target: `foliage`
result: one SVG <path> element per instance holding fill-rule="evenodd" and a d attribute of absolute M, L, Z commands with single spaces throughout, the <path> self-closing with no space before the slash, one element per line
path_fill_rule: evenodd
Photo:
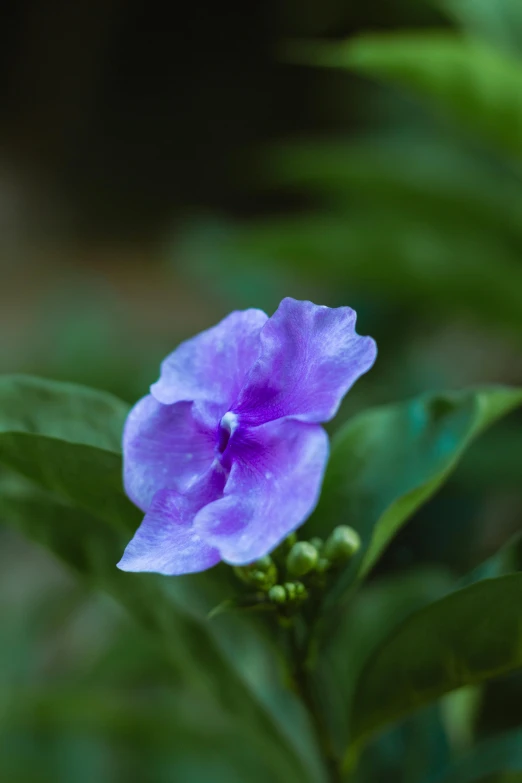
<path fill-rule="evenodd" d="M 188 600 L 183 580 L 121 573 L 114 566 L 126 538 L 122 517 L 125 502 L 119 482 L 112 479 L 122 464 L 115 437 L 127 407 L 107 395 L 71 385 L 28 378 L 2 378 L 1 462 L 32 481 L 7 479 L 0 498 L 0 511 L 7 522 L 48 547 L 93 586 L 107 590 L 127 607 L 159 643 L 175 677 L 191 697 L 225 713 L 238 732 L 250 728 L 256 741 L 267 746 L 263 753 L 275 779 L 303 779 L 315 768 L 303 759 L 305 743 L 320 778 L 321 774 L 304 714 L 300 738 L 280 733 L 280 694 L 275 705 L 267 703 L 246 680 L 237 656 L 223 646 L 222 635 L 230 630 L 224 625 L 217 632 L 201 613 L 204 598 Z M 522 391 L 493 388 L 446 397 L 424 398 L 408 406 L 392 406 L 362 415 L 338 434 L 320 507 L 309 524 L 313 532 L 327 533 L 334 520 L 359 520 L 366 545 L 364 556 L 351 572 L 363 579 L 394 532 L 447 476 L 474 435 L 522 401 Z M 352 740 L 359 739 L 392 719 L 445 692 L 519 666 L 518 631 L 520 616 L 517 575 L 479 582 L 429 606 L 390 634 L 363 668 L 352 702 Z M 192 578 L 194 591 L 210 588 L 215 599 L 222 573 Z M 339 584 L 349 584 L 350 568 L 326 592 L 336 612 Z M 280 666 L 268 646 L 264 654 L 272 667 Z M 235 771 L 241 763 L 231 752 L 225 756 Z M 179 738 L 190 728 L 185 721 L 179 728 L 172 728 Z M 404 664 L 413 650 L 414 667 L 409 673 Z M 222 735 L 212 733 L 213 742 L 226 749 Z M 250 628 L 238 626 L 236 643 Z M 66 703 L 52 708 L 53 714 L 68 709 Z M 383 485 L 385 463 L 393 465 Z M 87 486 L 96 484 L 96 494 L 89 496 Z M 383 486 L 385 502 L 375 502 Z M 401 448 L 397 455 L 388 452 L 395 445 Z M 132 509 L 129 503 L 127 518 L 131 525 Z M 256 641 L 262 651 L 267 644 L 260 639 Z M 107 469 L 108 454 L 115 465 Z M 445 658 L 445 649 L 451 650 L 451 660 Z M 245 745 L 253 749 L 254 738 Z"/>

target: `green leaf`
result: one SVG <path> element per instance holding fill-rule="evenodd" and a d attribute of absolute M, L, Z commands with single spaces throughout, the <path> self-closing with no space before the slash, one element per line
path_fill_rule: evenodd
<path fill-rule="evenodd" d="M 267 601 L 265 597 L 254 594 L 255 595 L 229 598 L 221 602 L 210 610 L 207 616 L 207 620 L 212 620 L 223 614 L 232 613 L 238 613 L 242 614 L 255 612 L 258 613 L 275 613 L 275 606 Z"/>
<path fill-rule="evenodd" d="M 128 537 L 125 533 L 88 513 L 60 502 L 43 492 L 24 485 L 4 487 L 0 494 L 0 518 L 33 540 L 43 545 L 79 574 L 90 586 L 107 591 L 123 604 L 160 645 L 176 676 L 172 682 L 180 687 L 189 688 L 199 698 L 210 699 L 221 709 L 245 723 L 267 738 L 286 761 L 287 775 L 302 781 L 305 767 L 311 770 L 308 779 L 321 780 L 322 773 L 317 761 L 315 746 L 299 705 L 290 693 L 285 693 L 274 678 L 274 662 L 261 639 L 246 626 L 233 628 L 233 634 L 225 627 L 219 628 L 220 618 L 211 623 L 201 622 L 192 610 L 189 588 L 190 580 L 170 579 L 150 574 L 130 574 L 119 571 L 116 566 Z M 297 740 L 292 737 L 293 727 L 280 726 L 290 713 L 300 733 L 300 741 L 308 746 L 302 756 L 306 761 L 298 761 Z M 277 711 L 271 700 L 270 686 L 286 701 Z M 270 685 L 266 686 L 260 674 L 260 668 L 266 675 Z M 251 644 L 258 659 L 253 661 Z M 243 669 L 246 665 L 251 669 L 246 675 Z"/>
<path fill-rule="evenodd" d="M 337 612 L 330 633 L 323 635 L 320 653 L 314 667 L 315 691 L 321 695 L 320 702 L 323 706 L 324 720 L 328 728 L 338 755 L 342 755 L 349 738 L 350 708 L 360 675 L 368 659 L 399 623 L 414 612 L 451 591 L 452 581 L 449 575 L 441 571 L 416 568 L 410 572 L 398 574 L 370 582 L 355 594 L 350 602 Z"/>
<path fill-rule="evenodd" d="M 487 776 L 507 772 L 522 772 L 522 730 L 518 729 L 483 742 L 478 745 L 470 752 L 455 762 L 439 776 L 433 779 L 428 783 L 470 783 L 481 780 Z"/>
<path fill-rule="evenodd" d="M 475 37 L 487 41 L 493 45 L 515 54 L 522 52 L 522 6 L 518 0 L 474 0 L 440 0 L 437 4 L 462 26 L 464 30 L 468 32 Z"/>
<path fill-rule="evenodd" d="M 0 493 L 0 510 L 7 521 L 52 551 L 96 587 L 112 593 L 170 650 L 176 664 L 185 670 L 187 680 L 202 683 L 201 670 L 214 670 L 213 688 L 220 694 L 224 682 L 228 682 L 226 702 L 239 713 L 261 721 L 262 726 L 273 734 L 275 724 L 290 746 L 304 745 L 308 768 L 319 770 L 316 751 L 298 699 L 287 693 L 285 709 L 274 705 L 281 680 L 280 663 L 259 634 L 247 626 L 233 628 L 234 644 L 228 645 L 227 634 L 230 630 L 222 619 L 209 624 L 204 619 L 212 605 L 224 597 L 223 571 L 215 568 L 203 575 L 170 579 L 147 575 L 131 575 L 120 572 L 116 567 L 132 530 L 143 516 L 124 495 L 122 484 L 121 431 L 129 407 L 109 395 L 78 386 L 24 377 L 2 377 L 0 381 L 0 462 L 48 490 L 52 495 L 27 490 Z M 246 642 L 238 655 L 238 640 L 247 635 L 254 640 L 262 667 L 245 673 Z M 286 719 L 289 711 L 293 715 L 291 723 Z M 194 655 L 194 650 L 200 651 L 199 660 Z"/>
<path fill-rule="evenodd" d="M 354 772 L 354 776 L 349 778 L 350 783 L 363 783 L 385 781 L 389 783 L 420 783 L 431 773 L 445 767 L 451 757 L 448 740 L 438 704 L 392 727 L 377 738 L 365 748 Z"/>
<path fill-rule="evenodd" d="M 487 223 L 481 219 L 475 219 L 469 231 L 456 220 L 438 220 L 427 210 L 422 216 L 389 203 L 381 206 L 378 201 L 371 209 L 355 204 L 344 214 L 309 213 L 304 216 L 259 221 L 246 226 L 218 225 L 200 225 L 186 234 L 179 255 L 189 259 L 191 273 L 213 286 L 223 287 L 225 281 L 245 278 L 245 260 L 269 279 L 271 273 L 293 275 L 301 282 L 324 284 L 325 278 L 336 281 L 336 285 L 348 285 L 353 294 L 374 297 L 379 294 L 414 311 L 425 313 L 430 308 L 441 317 L 448 313 L 468 318 L 471 314 L 479 324 L 485 322 L 511 329 L 516 340 L 522 333 L 522 270 L 518 268 L 519 254 L 516 243 L 506 243 L 503 231 L 481 230 Z M 270 303 L 277 305 L 278 295 L 274 293 Z"/>
<path fill-rule="evenodd" d="M 240 783 L 264 783 L 268 780 L 298 782 L 302 777 L 288 766 L 287 759 L 262 736 L 248 726 L 232 720 L 211 703 L 192 694 L 173 693 L 168 688 L 151 700 L 135 692 L 78 688 L 21 688 L 17 701 L 4 722 L 3 731 L 23 730 L 39 735 L 60 737 L 63 743 L 71 735 L 101 737 L 125 748 L 128 755 L 141 757 L 149 751 L 153 754 L 168 759 L 169 779 L 197 783 L 203 780 Z M 152 780 L 147 770 L 147 780 Z"/>
<path fill-rule="evenodd" d="M 0 462 L 61 497 L 70 501 L 98 517 L 127 529 L 134 529 L 142 514 L 125 496 L 122 484 L 121 435 L 129 406 L 111 395 L 81 386 L 25 376 L 0 376 Z"/>
<path fill-rule="evenodd" d="M 384 641 L 367 663 L 360 676 L 351 709 L 351 722 L 352 742 L 359 743 L 388 724 L 451 691 L 469 685 L 473 685 L 522 667 L 522 649 L 520 631 L 522 624 L 522 574 L 514 574 L 481 582 L 447 596 L 409 617 Z"/>
<path fill-rule="evenodd" d="M 413 138 L 390 139 L 380 135 L 369 140 L 348 143 L 344 141 L 294 142 L 277 148 L 268 156 L 263 174 L 268 170 L 270 182 L 320 194 L 331 203 L 342 202 L 347 212 L 362 203 L 374 211 L 377 202 L 393 210 L 400 208 L 432 222 L 457 224 L 464 230 L 480 235 L 486 230 L 502 241 L 507 238 L 518 243 L 522 240 L 522 189 L 519 179 L 512 174 L 493 169 L 476 155 L 456 145 Z M 495 187 L 490 186 L 495 177 Z"/>
<path fill-rule="evenodd" d="M 522 93 L 520 86 L 522 79 L 522 62 L 478 41 L 443 32 L 411 32 L 413 33 L 365 35 L 342 44 L 296 44 L 291 53 L 293 59 L 327 67 L 346 68 L 408 88 L 426 98 L 477 133 L 512 154 L 522 156 Z"/>
<path fill-rule="evenodd" d="M 3 521 L 46 548 L 87 581 L 91 587 L 107 591 L 120 601 L 146 627 L 165 642 L 173 642 L 179 634 L 181 639 L 186 638 L 179 632 L 185 621 L 168 592 L 168 581 L 151 575 L 136 577 L 118 570 L 116 566 L 127 540 L 126 534 L 88 513 L 59 501 L 48 494 L 23 485 L 11 489 L 3 487 L 0 493 L 0 515 Z M 171 662 L 181 667 L 189 679 L 191 672 L 195 682 L 198 676 L 196 667 L 180 639 L 170 647 Z M 190 620 L 185 630 L 190 633 Z"/>
<path fill-rule="evenodd" d="M 345 210 L 347 218 L 352 215 L 354 209 L 387 210 L 442 227 L 456 227 L 469 236 L 495 238 L 500 246 L 507 242 L 522 243 L 522 189 L 519 179 L 511 173 L 492 168 L 476 155 L 448 143 L 406 138 L 392 140 L 382 135 L 363 142 L 296 142 L 279 148 L 268 158 L 266 167 L 271 173 L 271 181 L 321 195 L 326 203 L 336 205 Z M 495 178 L 495 187 L 490 186 Z"/>
<path fill-rule="evenodd" d="M 456 583 L 449 571 L 417 568 L 404 573 L 399 572 L 391 576 L 371 580 L 352 596 L 348 605 L 337 607 L 327 633 L 322 633 L 321 648 L 314 669 L 316 688 L 321 692 L 325 710 L 324 719 L 329 727 L 332 738 L 340 756 L 348 743 L 351 706 L 358 681 L 367 662 L 384 641 L 409 616 L 444 596 L 485 579 L 502 575 L 511 570 L 505 563 L 509 549 L 505 548 Z M 463 728 L 462 718 L 459 714 L 459 729 Z M 447 703 L 444 708 L 450 712 Z"/>
<path fill-rule="evenodd" d="M 500 387 L 487 388 L 423 396 L 414 400 L 367 410 L 347 423 L 333 438 L 330 458 L 318 507 L 307 524 L 307 534 L 324 536 L 338 524 L 348 524 L 356 528 L 362 539 L 361 551 L 353 564 L 342 576 L 339 584 L 332 594 L 336 596 L 356 579 L 366 575 L 396 532 L 429 497 L 434 494 L 456 466 L 466 449 L 480 432 L 522 403 L 522 390 Z"/>

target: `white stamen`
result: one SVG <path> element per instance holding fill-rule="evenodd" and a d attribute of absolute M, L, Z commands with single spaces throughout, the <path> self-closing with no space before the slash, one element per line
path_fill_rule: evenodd
<path fill-rule="evenodd" d="M 225 429 L 232 435 L 238 426 L 238 417 L 235 413 L 231 412 L 227 412 L 222 418 L 220 423 L 221 427 Z"/>

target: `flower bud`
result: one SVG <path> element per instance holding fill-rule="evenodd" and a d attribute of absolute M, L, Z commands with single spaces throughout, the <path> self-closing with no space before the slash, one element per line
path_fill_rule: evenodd
<path fill-rule="evenodd" d="M 288 573 L 292 576 L 303 576 L 315 568 L 318 558 L 318 552 L 312 544 L 304 541 L 301 541 L 294 544 L 288 555 L 286 562 Z"/>
<path fill-rule="evenodd" d="M 268 598 L 272 603 L 281 604 L 285 603 L 287 599 L 287 595 L 284 587 L 280 585 L 273 585 L 268 592 Z"/>
<path fill-rule="evenodd" d="M 284 583 L 284 588 L 286 592 L 286 595 L 289 600 L 293 600 L 295 597 L 296 593 L 295 589 L 295 585 L 293 583 L 287 582 L 288 583 Z"/>
<path fill-rule="evenodd" d="M 286 592 L 287 599 L 293 602 L 297 602 L 305 600 L 308 597 L 308 593 L 303 583 L 299 582 L 287 582 L 283 585 Z"/>
<path fill-rule="evenodd" d="M 319 554 L 322 550 L 324 546 L 324 540 L 318 537 L 314 537 L 310 539 L 310 544 L 316 548 Z"/>
<path fill-rule="evenodd" d="M 318 574 L 322 574 L 326 573 L 331 566 L 331 561 L 324 557 L 320 557 L 317 564 L 316 570 Z"/>
<path fill-rule="evenodd" d="M 246 566 L 238 566 L 234 568 L 234 572 L 239 579 L 246 584 L 259 590 L 268 591 L 277 581 L 277 569 L 271 557 L 265 556 L 259 560 Z"/>
<path fill-rule="evenodd" d="M 308 597 L 308 592 L 305 586 L 302 582 L 296 582 L 294 583 L 295 587 L 295 594 L 296 598 L 300 599 L 304 599 Z"/>
<path fill-rule="evenodd" d="M 323 556 L 332 562 L 338 564 L 346 562 L 352 558 L 357 552 L 361 545 L 361 541 L 357 532 L 352 528 L 348 526 L 338 526 L 333 531 L 327 540 L 324 547 Z"/>

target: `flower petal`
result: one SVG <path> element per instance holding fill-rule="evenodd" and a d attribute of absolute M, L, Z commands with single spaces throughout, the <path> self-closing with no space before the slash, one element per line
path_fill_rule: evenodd
<path fill-rule="evenodd" d="M 170 490 L 160 490 L 154 497 L 145 518 L 126 548 L 118 567 L 122 570 L 136 572 L 152 572 L 168 575 L 178 575 L 206 570 L 219 562 L 221 558 L 218 550 L 202 540 L 193 526 L 194 516 L 202 506 L 222 495 L 225 476 L 219 471 L 210 470 L 192 489 L 183 494 Z"/>
<path fill-rule="evenodd" d="M 283 419 L 235 434 L 233 464 L 222 498 L 203 507 L 196 517 L 194 527 L 208 545 L 218 549 L 223 560 L 232 564 L 245 564 L 253 561 L 273 550 L 288 534 L 301 525 L 313 510 L 317 502 L 328 455 L 328 437 L 321 426 L 290 419 Z"/>
<path fill-rule="evenodd" d="M 165 404 L 169 404 L 180 401 L 209 401 L 219 405 L 224 413 L 235 400 L 249 370 L 257 358 L 260 350 L 259 334 L 268 317 L 262 310 L 250 309 L 243 311 L 235 311 L 215 326 L 182 343 L 162 362 L 160 379 L 151 386 L 151 392 L 157 400 Z"/>
<path fill-rule="evenodd" d="M 123 441 L 124 465 L 124 484 L 127 495 L 143 511 L 147 510 L 154 496 L 159 490 L 168 489 L 183 491 L 208 470 L 214 458 L 215 433 L 196 418 L 192 403 L 185 402 L 169 405 L 160 404 L 151 394 L 138 401 L 130 413 L 125 426 Z"/>
<path fill-rule="evenodd" d="M 260 336 L 262 348 L 259 358 L 254 365 L 240 394 L 237 405 L 233 409 L 246 424 L 255 425 L 285 416 L 293 416 L 307 422 L 321 422 L 330 420 L 336 413 L 343 397 L 356 380 L 372 366 L 376 356 L 376 345 L 372 338 L 359 336 L 355 331 L 356 313 L 348 307 L 330 308 L 303 301 L 286 298 L 265 325 Z"/>

